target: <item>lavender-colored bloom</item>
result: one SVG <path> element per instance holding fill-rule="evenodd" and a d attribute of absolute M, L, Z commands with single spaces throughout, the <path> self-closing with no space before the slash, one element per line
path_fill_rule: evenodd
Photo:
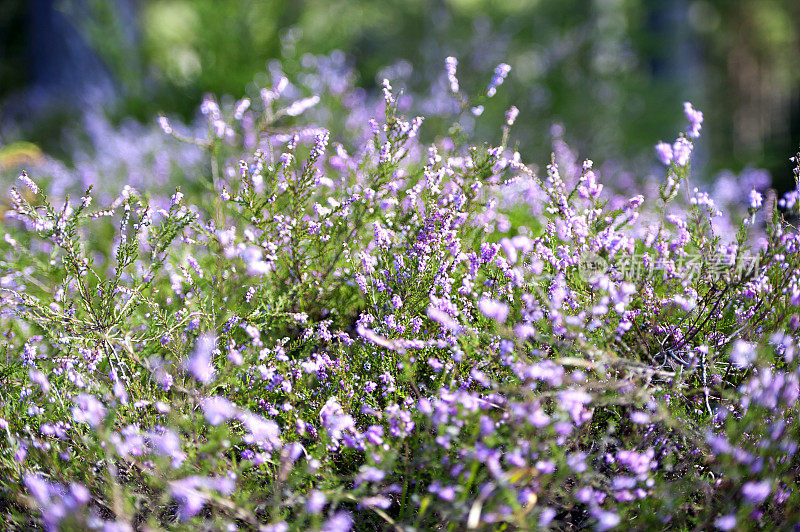
<path fill-rule="evenodd" d="M 203 399 L 201 406 L 207 420 L 212 426 L 216 426 L 236 416 L 239 411 L 238 407 L 225 398 L 216 396 Z"/>
<path fill-rule="evenodd" d="M 342 435 L 347 431 L 355 431 L 355 423 L 352 417 L 344 412 L 336 396 L 331 396 L 320 411 L 320 418 L 330 438 L 335 442 L 341 439 Z"/>
<path fill-rule="evenodd" d="M 314 145 L 310 153 L 310 159 L 317 159 L 323 155 L 327 147 L 330 135 L 328 131 L 323 131 L 315 137 L 314 141 Z"/>
<path fill-rule="evenodd" d="M 238 101 L 234 109 L 234 120 L 241 120 L 244 114 L 250 106 L 251 102 L 250 98 L 245 97 Z"/>
<path fill-rule="evenodd" d="M 104 419 L 107 411 L 104 405 L 94 397 L 88 394 L 80 393 L 75 400 L 75 405 L 71 410 L 75 421 L 79 423 L 88 423 L 91 427 L 96 428 Z"/>
<path fill-rule="evenodd" d="M 349 513 L 342 511 L 335 514 L 325 522 L 319 532 L 348 532 L 352 529 L 353 521 Z"/>
<path fill-rule="evenodd" d="M 737 367 L 741 369 L 748 367 L 756 360 L 757 354 L 754 347 L 751 343 L 741 340 L 736 340 L 730 355 L 731 362 Z"/>
<path fill-rule="evenodd" d="M 757 210 L 761 208 L 763 201 L 763 195 L 754 189 L 749 192 L 749 197 L 750 209 Z"/>
<path fill-rule="evenodd" d="M 403 304 L 403 300 L 402 299 L 399 295 L 395 294 L 392 298 L 391 300 L 392 306 L 396 309 L 398 309 L 402 308 Z"/>
<path fill-rule="evenodd" d="M 769 482 L 765 481 L 752 481 L 744 484 L 741 489 L 741 492 L 744 498 L 750 503 L 755 505 L 760 504 L 766 500 L 771 491 L 771 486 Z"/>
<path fill-rule="evenodd" d="M 673 159 L 673 150 L 671 145 L 667 143 L 663 142 L 659 142 L 655 147 L 657 155 L 662 164 L 668 166 L 672 163 Z"/>
<path fill-rule="evenodd" d="M 545 527 L 549 526 L 556 516 L 556 510 L 551 507 L 545 507 L 540 514 L 539 519 L 539 527 Z"/>
<path fill-rule="evenodd" d="M 618 514 L 612 511 L 608 511 L 598 510 L 595 515 L 598 521 L 596 528 L 597 530 L 602 532 L 614 528 L 619 525 L 621 520 Z"/>
<path fill-rule="evenodd" d="M 306 511 L 312 514 L 316 514 L 320 513 L 323 509 L 327 501 L 326 496 L 321 492 L 317 490 L 313 490 L 309 495 L 306 502 Z"/>
<path fill-rule="evenodd" d="M 487 89 L 487 97 L 493 97 L 496 93 L 498 88 L 504 81 L 511 69 L 509 65 L 505 63 L 500 63 L 495 69 L 494 74 Z"/>
<path fill-rule="evenodd" d="M 450 502 L 454 500 L 456 496 L 455 489 L 451 486 L 445 486 L 438 489 L 437 495 L 443 500 Z"/>
<path fill-rule="evenodd" d="M 690 102 L 684 102 L 684 112 L 688 121 L 691 125 L 687 131 L 688 136 L 692 138 L 698 138 L 700 135 L 701 126 L 703 121 L 703 113 L 695 109 Z"/>
<path fill-rule="evenodd" d="M 248 412 L 240 412 L 238 418 L 245 426 L 250 433 L 242 439 L 247 443 L 260 445 L 268 450 L 278 449 L 282 447 L 282 442 L 280 438 L 280 428 L 274 421 L 266 419 L 256 414 Z"/>
<path fill-rule="evenodd" d="M 487 317 L 494 320 L 499 323 L 504 323 L 508 317 L 509 309 L 508 305 L 496 300 L 484 297 L 479 300 L 478 305 L 481 312 Z"/>
<path fill-rule="evenodd" d="M 155 450 L 160 454 L 172 458 L 172 468 L 177 468 L 182 465 L 186 458 L 186 454 L 182 451 L 180 439 L 177 433 L 171 430 L 166 430 L 162 433 L 158 433 L 152 432 L 148 434 L 148 439 Z"/>
<path fill-rule="evenodd" d="M 578 473 L 582 473 L 587 470 L 587 465 L 585 461 L 587 455 L 583 452 L 575 452 L 568 454 L 566 460 L 567 464 L 574 472 Z"/>
<path fill-rule="evenodd" d="M 48 394 L 50 389 L 50 384 L 45 374 L 37 370 L 29 369 L 29 377 L 32 382 L 38 384 L 44 394 Z"/>
<path fill-rule="evenodd" d="M 167 117 L 162 115 L 157 118 L 157 120 L 160 127 L 165 134 L 170 135 L 173 133 L 173 129 Z"/>
<path fill-rule="evenodd" d="M 205 333 L 199 337 L 196 343 L 194 352 L 190 358 L 184 362 L 184 368 L 188 371 L 200 382 L 205 384 L 213 380 L 214 370 L 212 362 L 212 354 L 216 347 L 216 336 L 210 333 Z"/>
<path fill-rule="evenodd" d="M 455 57 L 450 56 L 445 59 L 445 68 L 451 92 L 455 94 L 459 92 L 459 83 L 456 74 L 457 66 L 458 62 Z"/>
<path fill-rule="evenodd" d="M 219 492 L 225 494 L 231 494 L 235 488 L 234 481 L 226 477 L 215 478 L 209 477 L 192 476 L 169 483 L 172 496 L 180 503 L 180 513 L 181 519 L 186 520 L 198 514 L 210 496 L 202 490 L 210 490 Z"/>
<path fill-rule="evenodd" d="M 434 321 L 454 334 L 459 335 L 463 330 L 460 324 L 447 313 L 431 305 L 427 310 L 427 316 Z"/>
<path fill-rule="evenodd" d="M 363 466 L 360 473 L 356 476 L 355 481 L 356 487 L 361 484 L 365 482 L 379 482 L 385 478 L 385 472 L 377 468 L 370 466 Z"/>
<path fill-rule="evenodd" d="M 380 495 L 366 497 L 361 499 L 359 505 L 365 507 L 372 507 L 386 509 L 391 506 L 391 500 L 387 497 Z"/>
<path fill-rule="evenodd" d="M 290 106 L 286 108 L 285 113 L 289 116 L 297 116 L 319 103 L 320 99 L 318 95 L 314 95 L 314 96 L 295 101 Z"/>
<path fill-rule="evenodd" d="M 29 177 L 25 171 L 22 171 L 18 178 L 21 182 L 35 194 L 39 194 L 40 190 L 36 183 Z"/>
<path fill-rule="evenodd" d="M 574 422 L 579 425 L 589 420 L 592 414 L 592 410 L 587 410 L 586 405 L 590 404 L 592 400 L 592 396 L 584 391 L 579 389 L 570 389 L 561 391 L 558 395 L 562 408 L 571 415 Z"/>
<path fill-rule="evenodd" d="M 39 504 L 44 504 L 49 502 L 50 498 L 50 484 L 38 475 L 36 474 L 27 474 L 24 479 L 25 485 Z"/>
<path fill-rule="evenodd" d="M 512 126 L 515 122 L 516 118 L 518 117 L 519 111 L 516 106 L 512 106 L 506 111 L 505 118 L 507 126 Z"/>
<path fill-rule="evenodd" d="M 687 139 L 683 137 L 679 137 L 672 146 L 674 161 L 678 166 L 686 166 L 690 159 L 693 148 L 692 143 Z"/>
<path fill-rule="evenodd" d="M 656 462 L 653 460 L 654 452 L 651 447 L 644 452 L 638 452 L 630 450 L 621 450 L 616 452 L 616 458 L 619 462 L 621 464 L 627 467 L 631 471 L 636 474 L 644 474 L 656 466 Z"/>
<path fill-rule="evenodd" d="M 722 516 L 715 519 L 714 524 L 715 528 L 719 530 L 726 531 L 734 530 L 737 524 L 737 520 L 735 514 L 727 514 L 729 515 Z"/>

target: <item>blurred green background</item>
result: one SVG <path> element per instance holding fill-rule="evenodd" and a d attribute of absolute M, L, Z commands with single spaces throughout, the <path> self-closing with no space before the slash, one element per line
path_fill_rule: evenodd
<path fill-rule="evenodd" d="M 476 93 L 484 88 L 496 63 L 507 61 L 514 69 L 487 111 L 498 115 L 513 103 L 522 110 L 515 132 L 528 160 L 547 161 L 553 124 L 563 124 L 564 137 L 586 158 L 654 161 L 652 145 L 660 139 L 671 141 L 685 124 L 680 105 L 688 99 L 705 112 L 704 136 L 697 150 L 705 175 L 727 167 L 736 171 L 748 165 L 768 168 L 778 189 L 792 188 L 790 158 L 800 141 L 800 1 L 792 0 L 407 0 L 400 2 L 361 0 L 5 0 L 0 3 L 0 142 L 30 141 L 56 157 L 69 158 L 63 138 L 65 127 L 83 112 L 102 108 L 113 122 L 130 116 L 151 124 L 159 110 L 191 120 L 204 93 L 238 97 L 266 79 L 266 65 L 275 58 L 284 62 L 287 74 L 302 67 L 304 54 L 324 54 L 340 49 L 355 69 L 361 86 L 372 89 L 387 72 L 401 75 L 410 91 L 423 93 L 442 76 L 444 56 L 458 56 L 461 83 Z"/>

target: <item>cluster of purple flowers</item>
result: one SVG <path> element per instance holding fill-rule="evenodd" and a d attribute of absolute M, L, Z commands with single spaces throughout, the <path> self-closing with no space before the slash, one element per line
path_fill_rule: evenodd
<path fill-rule="evenodd" d="M 657 158 L 669 168 L 659 181 L 627 186 L 604 180 L 605 168 L 577 158 L 560 138 L 543 176 L 510 147 L 509 135 L 520 110 L 510 107 L 492 145 L 442 136 L 425 145 L 419 137 L 423 119 L 402 116 L 413 105 L 386 80 L 376 98 L 344 85 L 340 62 L 316 58 L 317 72 L 304 78 L 312 93 L 292 84 L 277 64 L 270 65 L 273 82 L 254 102 L 246 98 L 226 107 L 208 96 L 202 104 L 206 136 L 183 138 L 180 127 L 160 118 L 163 131 L 211 155 L 211 195 L 185 188 L 148 201 L 136 188 L 122 188 L 106 210 L 93 210 L 90 193 L 76 203 L 45 201 L 46 188 L 22 173 L 2 253 L 12 268 L 2 271 L 3 345 L 9 376 L 0 425 L 7 442 L 0 470 L 9 508 L 35 508 L 35 517 L 8 510 L 7 518 L 23 527 L 34 519 L 54 530 L 69 521 L 93 529 L 126 530 L 145 522 L 164 525 L 178 519 L 199 527 L 342 531 L 385 527 L 444 528 L 655 528 L 669 526 L 733 530 L 750 520 L 764 527 L 786 527 L 800 507 L 796 478 L 799 382 L 800 238 L 777 212 L 763 175 L 750 170 L 738 181 L 725 175 L 707 192 L 688 185 L 688 165 L 704 116 L 687 102 L 683 108 L 690 127 L 673 144 L 657 144 Z M 480 113 L 458 86 L 455 57 L 445 60 L 445 96 L 460 101 L 452 120 L 471 120 Z M 482 98 L 494 95 L 511 68 L 501 63 Z M 113 226 L 114 237 L 98 242 L 96 228 Z M 782 204 L 791 209 L 799 196 L 789 194 Z"/>

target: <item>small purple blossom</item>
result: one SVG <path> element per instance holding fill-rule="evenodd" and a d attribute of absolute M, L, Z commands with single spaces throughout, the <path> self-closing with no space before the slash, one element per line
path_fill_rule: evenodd
<path fill-rule="evenodd" d="M 456 74 L 457 66 L 458 62 L 455 57 L 450 56 L 445 59 L 445 69 L 450 89 L 453 94 L 459 93 L 459 83 Z"/>
<path fill-rule="evenodd" d="M 493 97 L 496 93 L 499 86 L 503 83 L 511 68 L 508 64 L 504 63 L 500 63 L 495 69 L 494 74 L 490 82 L 486 93 L 488 97 Z"/>
<path fill-rule="evenodd" d="M 214 376 L 215 370 L 212 363 L 212 357 L 213 353 L 216 348 L 216 336 L 210 333 L 206 333 L 198 337 L 193 354 L 184 362 L 184 368 L 188 371 L 200 382 L 206 384 L 212 381 Z"/>
<path fill-rule="evenodd" d="M 294 102 L 288 107 L 285 109 L 285 113 L 289 116 L 298 116 L 317 104 L 320 100 L 319 96 L 315 95 L 310 97 L 298 100 Z"/>
<path fill-rule="evenodd" d="M 766 500 L 771 491 L 771 486 L 769 482 L 763 481 L 752 481 L 744 484 L 741 489 L 741 492 L 744 498 L 750 503 L 756 505 L 760 504 Z"/>
<path fill-rule="evenodd" d="M 659 142 L 656 146 L 656 153 L 661 163 L 667 166 L 671 164 L 674 158 L 672 145 L 663 142 Z"/>
<path fill-rule="evenodd" d="M 80 393 L 75 400 L 75 405 L 71 410 L 75 421 L 79 423 L 87 423 L 93 428 L 97 428 L 102 422 L 106 415 L 107 411 L 104 405 L 92 395 Z"/>
<path fill-rule="evenodd" d="M 700 135 L 701 126 L 703 121 L 703 113 L 695 109 L 689 101 L 683 103 L 685 115 L 690 124 L 689 128 L 687 131 L 687 135 L 692 138 L 698 138 Z"/>
<path fill-rule="evenodd" d="M 726 531 L 734 530 L 736 528 L 737 522 L 736 516 L 733 514 L 729 514 L 724 516 L 721 516 L 715 519 L 714 524 L 715 528 L 719 530 Z"/>
<path fill-rule="evenodd" d="M 18 178 L 21 182 L 35 194 L 39 194 L 40 190 L 38 186 L 28 175 L 25 171 L 22 171 Z"/>
<path fill-rule="evenodd" d="M 493 299 L 484 297 L 479 300 L 478 305 L 481 312 L 487 317 L 501 324 L 505 322 L 509 313 L 509 308 L 507 304 Z"/>

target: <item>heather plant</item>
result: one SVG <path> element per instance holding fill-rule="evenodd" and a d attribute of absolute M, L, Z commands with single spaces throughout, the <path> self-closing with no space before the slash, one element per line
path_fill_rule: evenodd
<path fill-rule="evenodd" d="M 273 64 L 273 82 L 257 96 L 222 105 L 209 95 L 202 104 L 204 134 L 161 117 L 158 123 L 176 146 L 182 141 L 207 158 L 192 181 L 163 196 L 142 186 L 124 186 L 107 204 L 89 187 L 77 200 L 50 194 L 27 172 L 11 190 L 2 250 L 3 351 L 0 461 L 4 519 L 9 527 L 59 529 L 391 530 L 536 529 L 785 528 L 796 524 L 800 510 L 797 489 L 799 244 L 791 216 L 798 210 L 798 190 L 778 201 L 761 174 L 751 171 L 737 182 L 726 176 L 707 193 L 690 184 L 692 144 L 701 132 L 703 114 L 686 103 L 687 129 L 672 142 L 655 145 L 662 178 L 616 192 L 590 160 L 579 162 L 557 138 L 553 158 L 541 173 L 513 148 L 513 125 L 526 110 L 509 109 L 495 139 L 473 139 L 460 122 L 480 116 L 480 107 L 500 89 L 510 67 L 501 63 L 479 96 L 462 92 L 455 58 L 446 59 L 445 79 L 451 128 L 423 143 L 424 118 L 404 116 L 404 96 L 387 79 L 377 100 L 325 73 L 307 79 L 324 93 L 308 95 Z"/>

